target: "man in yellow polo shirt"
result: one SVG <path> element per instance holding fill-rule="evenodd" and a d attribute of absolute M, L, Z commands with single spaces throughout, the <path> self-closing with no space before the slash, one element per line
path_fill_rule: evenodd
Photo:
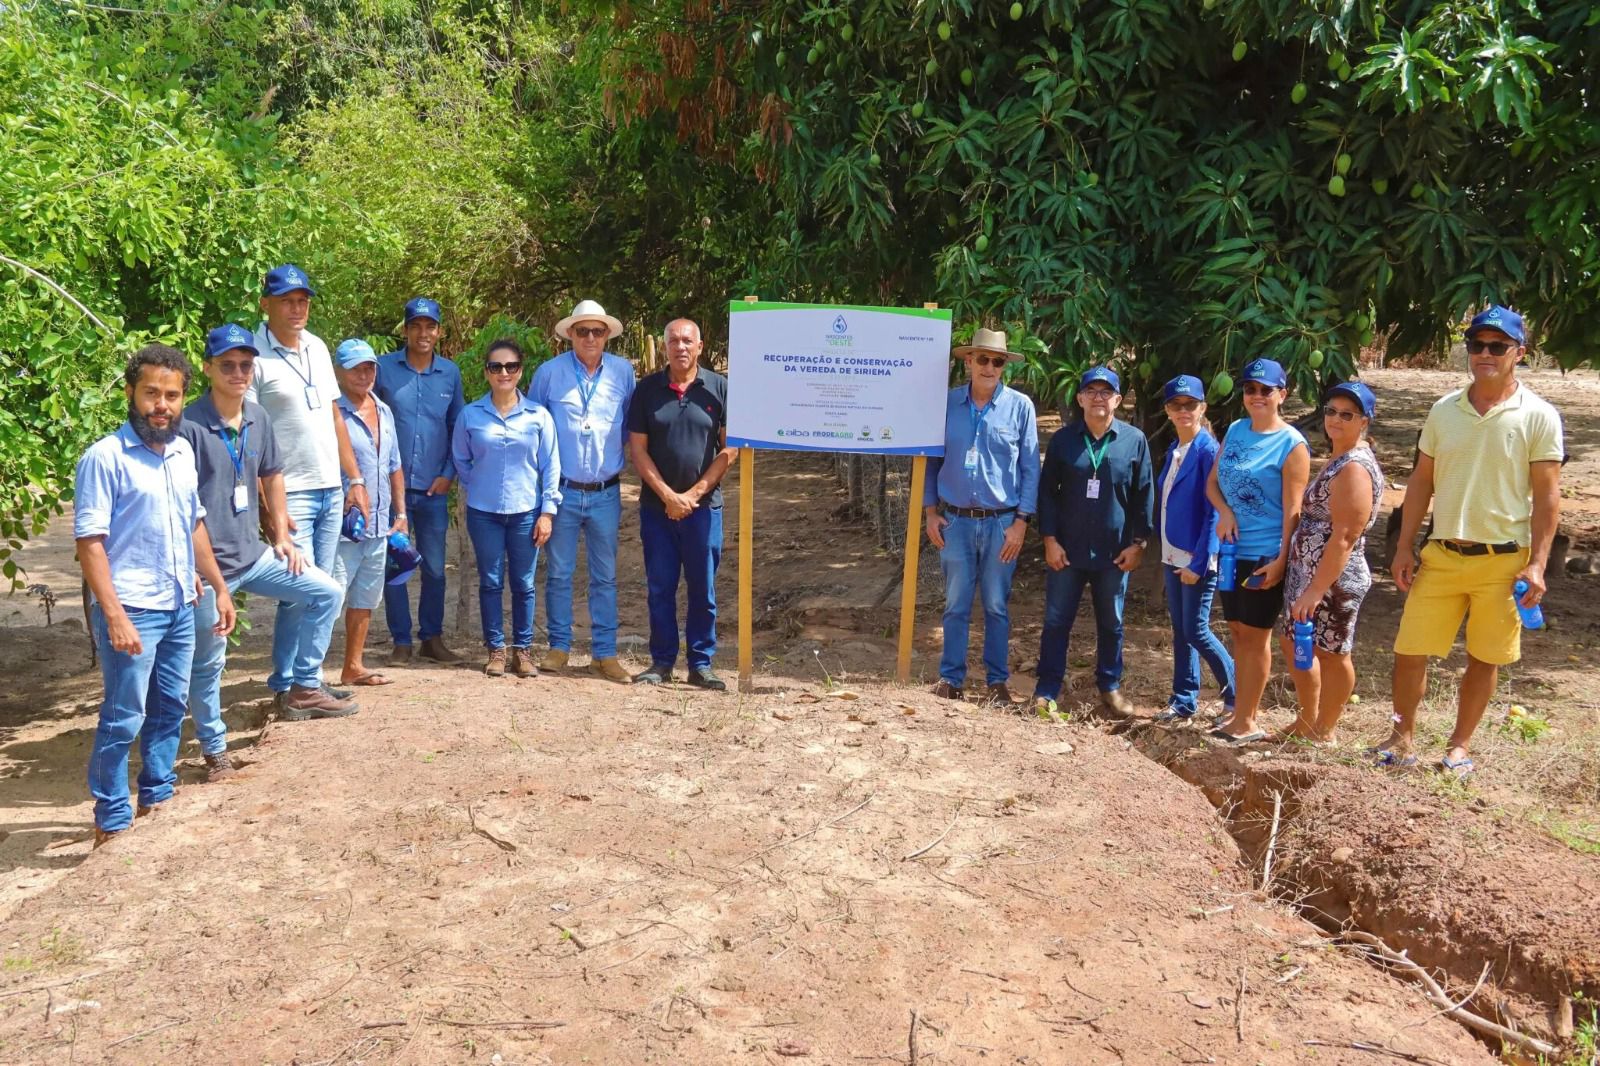
<path fill-rule="evenodd" d="M 1374 753 L 1380 766 L 1411 766 L 1417 762 L 1413 749 L 1416 713 L 1426 688 L 1428 657 L 1448 657 L 1464 617 L 1468 666 L 1459 688 L 1457 720 L 1439 768 L 1460 778 L 1473 771 L 1467 747 L 1495 689 L 1499 667 L 1519 660 L 1521 625 L 1511 587 L 1520 579 L 1529 583 L 1523 605 L 1537 604 L 1545 592 L 1545 569 L 1559 517 L 1559 473 L 1563 455 L 1562 425 L 1557 410 L 1516 379 L 1515 370 L 1524 350 L 1525 336 L 1521 315 L 1494 305 L 1472 319 L 1466 334 L 1472 383 L 1437 400 L 1424 422 L 1415 469 L 1406 490 L 1399 544 L 1391 569 L 1397 586 L 1408 595 L 1394 647 L 1393 693 L 1396 723 L 1390 736 Z M 1413 548 L 1431 499 L 1434 526 L 1419 559 Z"/>

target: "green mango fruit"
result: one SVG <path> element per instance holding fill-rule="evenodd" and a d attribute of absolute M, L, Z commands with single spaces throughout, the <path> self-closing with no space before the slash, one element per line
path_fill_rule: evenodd
<path fill-rule="evenodd" d="M 1324 353 L 1320 350 L 1313 350 L 1310 354 L 1307 361 L 1308 366 L 1313 369 L 1320 369 L 1325 361 Z"/>
<path fill-rule="evenodd" d="M 1019 21 L 1023 17 L 1024 11 L 1022 2 L 1013 2 L 1010 7 L 1009 12 L 1010 19 L 1013 21 Z"/>
<path fill-rule="evenodd" d="M 1292 103 L 1298 105 L 1304 102 L 1308 95 L 1308 87 L 1305 82 L 1300 82 L 1293 87 L 1290 95 Z"/>
<path fill-rule="evenodd" d="M 1231 53 L 1233 61 L 1238 62 L 1243 60 L 1248 52 L 1248 46 L 1246 42 L 1242 41 L 1237 41 L 1234 46 Z"/>
<path fill-rule="evenodd" d="M 937 60 L 931 58 L 924 64 L 924 72 L 925 76 L 930 77 L 934 76 L 938 71 L 938 64 Z"/>
<path fill-rule="evenodd" d="M 937 34 L 941 41 L 949 41 L 952 34 L 952 26 L 946 21 L 940 21 L 937 26 Z"/>
<path fill-rule="evenodd" d="M 1389 180 L 1380 178 L 1374 180 L 1372 184 L 1373 191 L 1380 196 L 1386 195 L 1389 189 Z"/>
<path fill-rule="evenodd" d="M 1335 164 L 1335 171 L 1341 176 L 1347 175 L 1352 164 L 1352 157 L 1347 153 L 1341 153 L 1336 157 Z"/>
<path fill-rule="evenodd" d="M 960 73 L 960 80 L 962 85 L 966 87 L 972 86 L 974 82 L 974 76 L 973 71 L 969 68 L 963 68 Z"/>
<path fill-rule="evenodd" d="M 1422 183 L 1418 182 L 1413 184 L 1410 190 L 1410 197 L 1413 199 L 1421 198 L 1425 193 L 1425 187 Z"/>
<path fill-rule="evenodd" d="M 851 41 L 854 35 L 854 30 L 852 24 L 846 23 L 840 28 L 839 35 L 842 41 L 847 42 Z"/>
<path fill-rule="evenodd" d="M 919 119 L 923 116 L 925 109 L 923 102 L 919 100 L 912 105 L 910 112 L 913 119 Z"/>
<path fill-rule="evenodd" d="M 989 239 L 987 235 L 980 234 L 976 239 L 974 245 L 975 251 L 981 254 L 986 252 L 989 245 Z"/>
<path fill-rule="evenodd" d="M 1217 372 L 1210 384 L 1210 390 L 1213 395 L 1219 397 L 1226 397 L 1232 394 L 1234 390 L 1234 381 L 1226 370 Z"/>
<path fill-rule="evenodd" d="M 1346 185 L 1343 177 L 1336 174 L 1330 178 L 1327 187 L 1328 192 L 1335 197 L 1343 197 L 1346 193 Z"/>

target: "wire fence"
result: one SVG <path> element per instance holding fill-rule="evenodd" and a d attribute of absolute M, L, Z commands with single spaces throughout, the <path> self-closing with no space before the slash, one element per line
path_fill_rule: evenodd
<path fill-rule="evenodd" d="M 848 494 L 848 511 L 856 520 L 872 528 L 881 547 L 890 551 L 900 551 L 904 545 L 908 513 L 912 458 L 903 456 L 835 454 L 835 477 Z"/>

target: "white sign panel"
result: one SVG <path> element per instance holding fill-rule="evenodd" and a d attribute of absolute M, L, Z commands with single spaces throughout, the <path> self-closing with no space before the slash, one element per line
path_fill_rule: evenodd
<path fill-rule="evenodd" d="M 730 305 L 728 445 L 772 449 L 942 456 L 951 359 L 951 316 L 949 310 L 732 301 Z"/>

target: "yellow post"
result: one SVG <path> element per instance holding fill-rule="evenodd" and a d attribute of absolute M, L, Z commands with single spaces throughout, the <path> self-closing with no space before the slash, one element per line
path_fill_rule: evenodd
<path fill-rule="evenodd" d="M 915 614 L 918 566 L 920 550 L 922 499 L 925 489 L 926 457 L 920 455 L 913 458 L 902 581 L 896 674 L 896 680 L 900 683 L 909 682 L 911 657 L 915 630 Z M 922 305 L 925 310 L 936 310 L 938 303 L 926 302 Z"/>
<path fill-rule="evenodd" d="M 754 464 L 754 449 L 747 446 L 739 449 L 740 503 L 738 590 L 738 691 L 747 693 L 754 691 L 753 670 L 753 592 Z M 757 296 L 747 296 L 743 299 L 748 303 L 758 302 Z"/>

